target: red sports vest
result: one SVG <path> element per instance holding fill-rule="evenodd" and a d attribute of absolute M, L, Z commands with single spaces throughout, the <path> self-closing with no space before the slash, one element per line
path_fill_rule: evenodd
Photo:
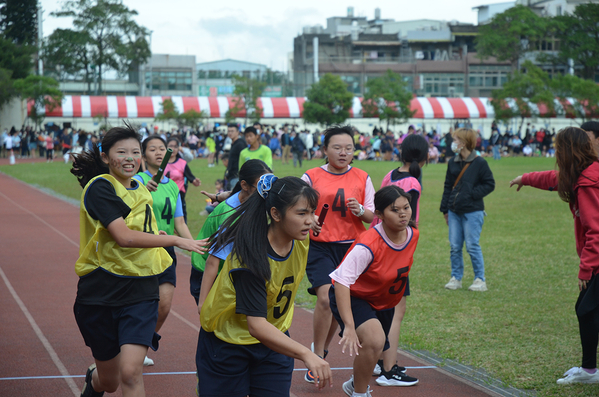
<path fill-rule="evenodd" d="M 354 167 L 342 174 L 333 174 L 320 167 L 306 171 L 314 189 L 320 194 L 319 201 L 318 215 L 324 203 L 330 206 L 321 232 L 316 238 L 311 231 L 310 240 L 322 242 L 352 242 L 362 233 L 366 230 L 360 218 L 356 217 L 346 206 L 347 199 L 354 197 L 359 203 L 364 204 L 366 182 L 369 175 L 364 171 Z"/>
<path fill-rule="evenodd" d="M 413 263 L 413 257 L 419 238 L 419 231 L 412 227 L 412 238 L 402 250 L 391 248 L 376 229 L 372 228 L 361 235 L 350 248 L 348 254 L 358 244 L 366 247 L 373 253 L 373 260 L 350 288 L 350 295 L 365 300 L 376 310 L 390 309 L 396 306 L 402 299 L 407 281 L 407 278 Z"/>

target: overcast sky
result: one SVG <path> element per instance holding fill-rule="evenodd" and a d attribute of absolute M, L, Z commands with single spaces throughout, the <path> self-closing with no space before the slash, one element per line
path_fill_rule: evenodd
<path fill-rule="evenodd" d="M 313 0 L 291 1 L 247 0 L 123 0 L 125 5 L 138 12 L 137 22 L 152 31 L 152 52 L 158 53 L 195 55 L 197 63 L 231 58 L 265 64 L 275 70 L 287 70 L 287 54 L 293 51 L 293 38 L 300 34 L 303 26 L 319 24 L 326 28 L 326 17 L 347 15 L 348 6 L 354 6 L 354 15 L 373 19 L 375 7 L 381 8 L 381 18 L 399 21 L 422 19 L 456 20 L 476 24 L 477 13 L 471 8 L 484 4 L 503 2 L 495 0 L 432 0 L 410 1 L 386 0 L 365 1 Z M 67 19 L 50 17 L 50 13 L 59 9 L 63 1 L 49 0 L 40 0 L 44 11 L 43 33 L 46 37 L 59 27 L 67 27 L 71 24 Z"/>

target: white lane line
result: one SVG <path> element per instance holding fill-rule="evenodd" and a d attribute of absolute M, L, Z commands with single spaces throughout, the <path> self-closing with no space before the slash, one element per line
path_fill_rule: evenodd
<path fill-rule="evenodd" d="M 0 268 L 0 274 L 12 296 L 17 303 L 39 339 L 42 343 L 54 363 L 76 397 L 80 395 L 80 390 L 72 379 L 72 377 L 43 333 L 23 302 L 18 295 L 12 286 L 1 267 Z"/>
<path fill-rule="evenodd" d="M 63 233 L 47 222 L 34 213 L 23 207 L 14 201 L 4 194 L 0 192 L 0 195 L 17 207 L 21 209 L 29 214 L 47 226 L 55 232 L 63 237 L 69 242 L 76 247 L 79 248 L 79 243 L 74 241 Z"/>
<path fill-rule="evenodd" d="M 172 314 L 176 317 L 183 322 L 188 325 L 197 332 L 199 333 L 200 329 L 199 327 L 191 322 L 175 311 L 171 309 L 170 312 Z"/>
<path fill-rule="evenodd" d="M 8 377 L 0 378 L 0 381 L 9 380 L 28 380 L 51 379 L 56 379 L 79 378 L 85 378 L 85 375 L 69 375 L 67 376 L 40 376 L 18 377 Z M 157 372 L 153 373 L 144 373 L 143 376 L 170 375 L 195 375 L 197 372 Z M 408 369 L 433 369 L 438 368 L 435 366 L 415 366 L 411 367 L 405 367 Z M 353 367 L 340 367 L 336 368 L 330 368 L 334 371 L 339 370 L 353 370 Z M 292 371 L 306 371 L 306 368 L 296 368 Z"/>

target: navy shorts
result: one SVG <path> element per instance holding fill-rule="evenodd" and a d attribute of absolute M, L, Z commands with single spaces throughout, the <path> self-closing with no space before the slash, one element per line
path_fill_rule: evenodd
<path fill-rule="evenodd" d="M 203 276 L 204 272 L 198 270 L 193 266 L 191 267 L 190 284 L 190 293 L 194 298 L 197 304 L 199 304 L 199 298 Z"/>
<path fill-rule="evenodd" d="M 290 391 L 294 362 L 292 358 L 276 352 L 262 344 L 244 345 L 235 345 L 222 341 L 213 334 L 200 329 L 196 359 L 199 395 L 203 397 L 243 397 L 247 396 L 266 397 L 275 397 L 290 396 Z"/>
<path fill-rule="evenodd" d="M 311 286 L 307 291 L 314 296 L 316 293 L 315 289 L 323 285 L 332 284 L 329 274 L 333 272 L 340 264 L 352 244 L 350 243 L 327 243 L 310 241 L 310 245 L 309 250 L 306 268 L 306 273 Z"/>
<path fill-rule="evenodd" d="M 76 321 L 87 346 L 91 348 L 93 357 L 100 361 L 110 360 L 120 354 L 120 346 L 127 344 L 134 344 L 147 346 L 156 351 L 160 337 L 155 331 L 158 317 L 158 299 L 149 301 L 144 301 L 131 305 L 114 307 L 97 305 L 86 305 L 75 302 L 74 309 Z"/>
<path fill-rule="evenodd" d="M 176 270 L 177 260 L 174 247 L 165 247 L 165 249 L 169 254 L 173 260 L 172 264 L 162 273 L 158 275 L 159 285 L 166 283 L 170 283 L 176 287 Z"/>
<path fill-rule="evenodd" d="M 390 346 L 388 336 L 392 324 L 395 308 L 383 310 L 376 310 L 365 300 L 351 296 L 351 307 L 355 326 L 355 330 L 362 324 L 371 319 L 375 318 L 379 320 L 382 326 L 386 338 L 383 350 L 387 350 Z M 334 290 L 334 286 L 331 286 L 329 293 L 330 306 L 332 314 L 339 324 L 341 329 L 339 334 L 342 338 L 344 329 L 344 324 L 342 320 L 338 309 Z"/>

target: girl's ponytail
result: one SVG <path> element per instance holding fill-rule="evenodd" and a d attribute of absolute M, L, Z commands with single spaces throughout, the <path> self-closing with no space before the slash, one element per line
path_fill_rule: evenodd
<path fill-rule="evenodd" d="M 421 174 L 421 169 L 419 164 L 423 161 L 428 161 L 428 145 L 425 138 L 420 135 L 410 134 L 402 141 L 401 158 L 404 163 L 410 163 L 409 172 L 416 179 L 420 178 Z"/>
<path fill-rule="evenodd" d="M 91 151 L 86 150 L 78 154 L 73 155 L 73 164 L 70 172 L 76 176 L 82 188 L 84 188 L 91 179 L 99 175 L 104 174 L 109 172 L 108 166 L 102 161 L 101 154 L 99 147 L 100 146 L 94 145 Z"/>

